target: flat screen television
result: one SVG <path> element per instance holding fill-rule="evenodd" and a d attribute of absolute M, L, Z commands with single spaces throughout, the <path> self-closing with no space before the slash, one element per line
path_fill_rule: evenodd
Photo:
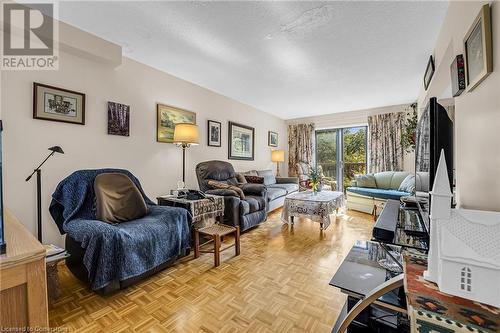
<path fill-rule="evenodd" d="M 451 189 L 453 186 L 453 122 L 450 118 L 445 108 L 437 102 L 437 98 L 431 97 L 426 107 L 421 116 L 417 125 L 416 134 L 415 165 L 416 186 L 417 196 L 422 197 L 426 197 L 429 201 L 429 193 L 432 189 L 433 184 L 441 152 L 443 149 L 446 160 L 450 185 Z M 424 222 L 428 228 L 428 218 L 425 213 Z"/>
<path fill-rule="evenodd" d="M 0 254 L 2 254 L 6 252 L 6 246 L 4 236 L 4 224 L 3 203 L 3 191 L 2 170 L 3 165 L 2 154 L 2 135 L 3 129 L 2 122 L 0 119 Z"/>

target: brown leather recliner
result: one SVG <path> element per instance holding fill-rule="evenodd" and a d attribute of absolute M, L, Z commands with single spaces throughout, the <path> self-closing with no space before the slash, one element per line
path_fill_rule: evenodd
<path fill-rule="evenodd" d="M 235 171 L 232 165 L 227 162 L 214 160 L 200 163 L 196 166 L 196 173 L 200 190 L 206 193 L 211 194 L 224 196 L 225 209 L 224 210 L 224 223 L 233 226 L 239 226 L 241 231 L 251 228 L 266 220 L 267 216 L 267 192 L 266 187 L 262 184 L 256 184 L 250 183 L 242 184 L 238 184 Z M 241 199 L 239 195 L 234 191 L 229 189 L 216 189 L 208 184 L 209 180 L 213 180 L 240 187 L 245 194 L 245 198 Z"/>

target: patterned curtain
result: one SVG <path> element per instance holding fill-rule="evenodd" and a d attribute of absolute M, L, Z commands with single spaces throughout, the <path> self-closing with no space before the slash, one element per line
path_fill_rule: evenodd
<path fill-rule="evenodd" d="M 313 138 L 314 124 L 298 124 L 296 125 L 288 125 L 288 132 L 289 156 L 288 166 L 289 174 L 291 176 L 298 176 L 297 163 L 302 161 L 311 164 L 312 160 L 313 148 Z"/>
<path fill-rule="evenodd" d="M 403 169 L 403 162 L 404 150 L 401 143 L 405 114 L 401 113 L 393 113 L 376 115 L 368 117 L 369 134 L 370 168 L 370 172 L 393 171 L 399 171 Z"/>

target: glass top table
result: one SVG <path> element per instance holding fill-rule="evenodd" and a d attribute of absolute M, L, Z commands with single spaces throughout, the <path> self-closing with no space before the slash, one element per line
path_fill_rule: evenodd
<path fill-rule="evenodd" d="M 392 245 L 383 245 L 377 242 L 367 241 L 356 241 L 352 248 L 344 260 L 331 280 L 330 285 L 339 288 L 343 292 L 355 298 L 361 299 L 371 291 L 386 281 L 397 275 L 402 274 L 401 267 L 395 262 L 395 258 L 401 264 L 402 259 L 401 252 L 401 247 Z M 377 300 L 376 304 L 406 313 L 406 301 L 403 289 L 390 292 L 382 296 Z"/>

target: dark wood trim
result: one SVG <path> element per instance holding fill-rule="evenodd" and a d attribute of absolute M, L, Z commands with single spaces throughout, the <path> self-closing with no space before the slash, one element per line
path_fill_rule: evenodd
<path fill-rule="evenodd" d="M 269 131 L 268 132 L 268 146 L 273 147 L 278 147 L 279 144 L 278 143 L 275 145 L 271 144 L 271 134 L 275 134 L 278 138 L 279 139 L 278 133 L 277 132 Z"/>
<path fill-rule="evenodd" d="M 49 121 L 68 123 L 72 124 L 85 125 L 85 105 L 86 95 L 83 93 L 53 86 L 48 85 L 35 82 L 33 82 L 33 118 L 35 119 Z M 59 90 L 65 92 L 74 94 L 82 96 L 82 122 L 77 122 L 55 119 L 41 117 L 37 115 L 37 87 L 43 87 L 51 89 Z"/>
<path fill-rule="evenodd" d="M 253 161 L 255 157 L 255 128 L 248 126 L 229 121 L 228 124 L 228 159 L 237 160 L 242 160 Z M 252 131 L 252 155 L 250 158 L 242 157 L 237 157 L 231 156 L 232 144 L 232 139 L 231 130 L 233 126 L 237 126 L 239 127 L 248 129 Z"/>
<path fill-rule="evenodd" d="M 213 147 L 221 147 L 222 139 L 222 123 L 217 121 L 211 120 L 207 120 L 207 145 Z M 220 128 L 219 134 L 220 136 L 219 140 L 220 144 L 218 145 L 216 145 L 210 144 L 210 123 L 215 123 L 219 124 Z"/>

